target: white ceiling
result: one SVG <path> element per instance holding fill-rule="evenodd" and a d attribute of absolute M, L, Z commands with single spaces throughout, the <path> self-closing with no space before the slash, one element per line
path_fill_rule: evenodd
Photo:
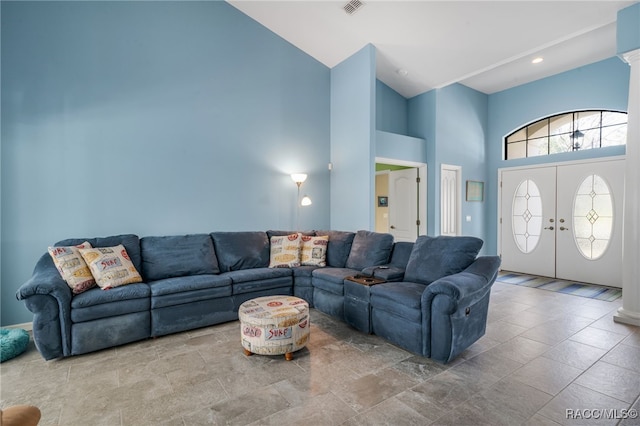
<path fill-rule="evenodd" d="M 370 43 L 377 48 L 377 78 L 407 98 L 457 82 L 482 92 L 490 94 L 616 55 L 616 22 L 617 11 L 630 5 L 635 1 L 455 1 L 394 1 L 364 0 L 365 5 L 351 16 L 342 9 L 347 1 L 312 1 L 228 0 L 230 4 L 330 68 L 336 65 Z M 541 55 L 545 61 L 536 65 L 531 64 L 531 59 Z M 398 72 L 402 68 L 409 73 L 403 77 Z"/>

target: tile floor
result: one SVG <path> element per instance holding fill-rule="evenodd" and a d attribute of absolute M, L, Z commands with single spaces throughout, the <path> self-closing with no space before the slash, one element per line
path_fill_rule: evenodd
<path fill-rule="evenodd" d="M 239 322 L 234 322 L 136 343 L 89 354 L 45 363 L 32 345 L 27 353 L 0 365 L 0 407 L 28 403 L 42 408 L 41 425 L 195 425 L 218 424 L 248 425 L 546 425 L 569 424 L 600 425 L 640 425 L 640 419 L 614 419 L 640 410 L 640 329 L 615 323 L 611 317 L 622 301 L 606 302 L 497 282 L 493 288 L 486 335 L 450 365 L 442 365 L 407 352 L 373 336 L 363 334 L 319 312 L 312 309 L 312 335 L 308 347 L 297 353 L 294 361 L 286 362 L 283 357 L 244 356 L 239 341 Z M 567 409 L 571 413 L 583 419 L 567 419 Z"/>

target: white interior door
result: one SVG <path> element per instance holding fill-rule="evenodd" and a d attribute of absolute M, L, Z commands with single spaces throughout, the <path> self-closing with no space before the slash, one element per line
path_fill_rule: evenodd
<path fill-rule="evenodd" d="M 418 235 L 418 169 L 413 168 L 394 171 L 391 171 L 389 175 L 389 232 L 393 235 L 396 241 L 415 241 Z"/>
<path fill-rule="evenodd" d="M 460 234 L 461 220 L 460 197 L 461 197 L 460 182 L 461 168 L 458 166 L 443 165 L 441 167 L 441 188 L 440 192 L 441 202 L 441 227 L 440 234 L 447 236 L 455 236 Z"/>
<path fill-rule="evenodd" d="M 543 276 L 555 277 L 555 259 L 556 171 L 555 167 L 524 169 L 502 172 L 501 205 L 501 241 L 502 269 L 512 271 Z"/>
<path fill-rule="evenodd" d="M 557 254 L 556 277 L 564 279 L 610 286 L 621 287 L 622 277 L 622 221 L 624 174 L 624 160 L 617 160 L 558 167 L 557 180 L 558 209 L 557 214 Z"/>

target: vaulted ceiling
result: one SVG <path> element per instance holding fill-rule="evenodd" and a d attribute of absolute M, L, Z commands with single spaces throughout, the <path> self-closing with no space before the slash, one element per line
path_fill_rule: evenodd
<path fill-rule="evenodd" d="M 377 78 L 407 98 L 457 82 L 482 92 L 490 94 L 616 55 L 616 11 L 635 3 L 628 1 L 367 1 L 352 15 L 344 11 L 345 1 L 259 1 L 229 0 L 230 4 L 327 66 L 333 67 L 368 44 L 373 44 L 377 51 Z M 543 57 L 543 62 L 536 64 L 530 63 L 534 57 Z"/>

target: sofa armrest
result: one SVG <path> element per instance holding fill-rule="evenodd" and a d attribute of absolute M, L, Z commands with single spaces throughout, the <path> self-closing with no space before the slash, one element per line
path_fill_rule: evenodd
<path fill-rule="evenodd" d="M 432 300 L 436 295 L 440 294 L 449 296 L 454 304 L 451 308 L 454 310 L 459 301 L 472 299 L 489 291 L 497 276 L 501 259 L 497 256 L 484 256 L 478 258 L 468 267 L 463 271 L 459 273 L 441 278 L 428 285 L 425 290 L 422 296 L 422 306 L 429 306 Z"/>
<path fill-rule="evenodd" d="M 484 334 L 486 327 L 487 314 L 490 290 L 497 276 L 501 259 L 495 255 L 476 258 L 475 262 L 462 272 L 439 279 L 428 285 L 422 295 L 421 302 L 423 318 L 423 350 L 426 355 L 445 363 L 450 361 Z"/>
<path fill-rule="evenodd" d="M 40 258 L 35 267 L 31 278 L 18 289 L 16 294 L 17 300 L 23 300 L 26 306 L 34 315 L 33 323 L 34 339 L 38 348 L 45 359 L 50 359 L 70 355 L 70 333 L 71 323 L 70 314 L 72 293 L 70 288 L 60 275 L 48 252 Z"/>
<path fill-rule="evenodd" d="M 58 300 L 62 304 L 70 305 L 72 294 L 70 288 L 62 278 L 59 272 L 55 266 L 49 254 L 47 252 L 39 259 L 29 280 L 22 285 L 18 290 L 16 296 L 18 300 L 24 300 L 33 295 L 50 295 Z"/>
<path fill-rule="evenodd" d="M 402 281 L 404 275 L 405 269 L 401 267 L 395 266 L 389 264 L 387 265 L 381 265 L 364 268 L 361 272 L 364 275 L 373 276 L 373 277 L 387 281 Z"/>

